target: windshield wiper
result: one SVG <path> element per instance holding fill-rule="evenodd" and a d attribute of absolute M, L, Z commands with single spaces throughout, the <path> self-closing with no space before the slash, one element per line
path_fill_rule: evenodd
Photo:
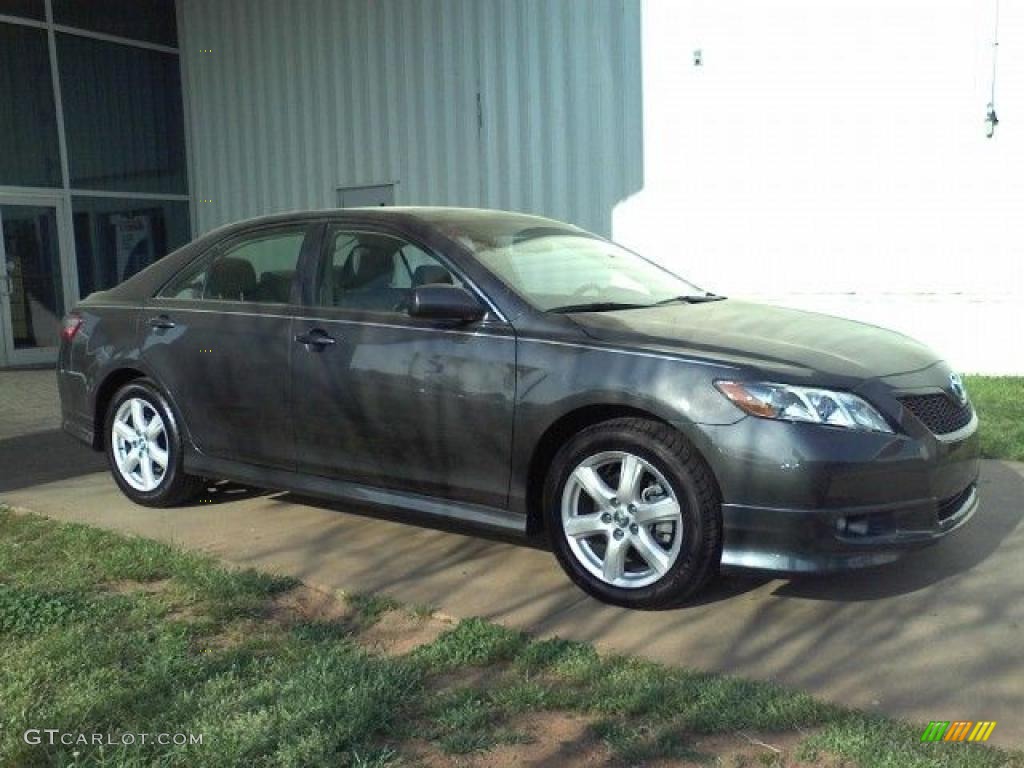
<path fill-rule="evenodd" d="M 681 303 L 696 304 L 722 300 L 727 297 L 708 293 L 699 295 L 682 295 L 652 303 L 634 303 L 605 301 L 574 304 L 556 307 L 546 311 L 553 313 L 598 312 L 632 309 L 641 309 L 661 306 L 673 303 Z"/>
<path fill-rule="evenodd" d="M 722 300 L 727 297 L 724 296 L 708 293 L 700 295 L 682 295 L 659 301 L 649 306 L 661 306 L 673 303 L 681 303 L 696 304 Z"/>
<path fill-rule="evenodd" d="M 602 302 L 595 302 L 574 304 L 557 307 L 547 310 L 551 313 L 597 312 L 631 309 L 645 308 L 653 305 L 648 304 L 628 303 L 604 301 Z"/>

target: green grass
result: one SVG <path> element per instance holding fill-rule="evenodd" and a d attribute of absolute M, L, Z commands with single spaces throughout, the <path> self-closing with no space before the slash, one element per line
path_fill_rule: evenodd
<path fill-rule="evenodd" d="M 501 745 L 514 750 L 536 738 L 521 718 L 547 712 L 572 713 L 585 719 L 592 743 L 604 746 L 620 765 L 638 765 L 658 757 L 713 763 L 721 756 L 701 753 L 700 741 L 705 735 L 744 732 L 809 732 L 800 749 L 804 756 L 838 758 L 859 766 L 950 766 L 980 768 L 1024 764 L 1023 758 L 979 745 L 920 744 L 921 727 L 836 707 L 775 685 L 662 666 L 633 658 L 601 655 L 588 645 L 556 639 L 540 640 L 475 618 L 456 623 L 432 642 L 396 659 L 366 649 L 359 635 L 388 611 L 399 610 L 411 621 L 430 621 L 424 610 L 414 614 L 383 597 L 351 597 L 351 620 L 333 624 L 281 619 L 266 610 L 275 597 L 297 586 L 292 579 L 222 568 L 212 560 L 148 541 L 0 510 L 0 766 L 389 766 L 418 764 L 410 745 L 418 743 L 452 756 L 483 752 Z M 21 735 L 29 728 L 49 728 L 77 734 L 202 734 L 202 744 L 113 746 L 26 744 Z"/>
<path fill-rule="evenodd" d="M 979 415 L 982 456 L 987 458 L 1006 459 L 1024 462 L 1024 377 L 997 377 L 967 376 L 965 382 L 969 393 Z"/>

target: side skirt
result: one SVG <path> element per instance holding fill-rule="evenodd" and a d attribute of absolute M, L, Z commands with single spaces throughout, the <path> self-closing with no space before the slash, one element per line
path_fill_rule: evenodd
<path fill-rule="evenodd" d="M 493 507 L 453 501 L 418 494 L 383 489 L 335 479 L 257 466 L 207 456 L 190 449 L 185 456 L 185 470 L 190 474 L 226 479 L 262 488 L 291 492 L 333 500 L 349 501 L 380 507 L 396 508 L 403 511 L 423 514 L 487 528 L 524 535 L 526 531 L 526 517 Z"/>

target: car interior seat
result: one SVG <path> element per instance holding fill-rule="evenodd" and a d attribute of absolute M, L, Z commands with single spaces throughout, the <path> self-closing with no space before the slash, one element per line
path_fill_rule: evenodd
<path fill-rule="evenodd" d="M 431 284 L 453 284 L 453 279 L 451 274 L 445 267 L 438 265 L 420 265 L 414 270 L 412 278 L 412 285 L 414 288 L 419 286 Z"/>
<path fill-rule="evenodd" d="M 289 303 L 290 293 L 295 271 L 282 270 L 280 271 L 264 271 L 260 276 L 258 284 L 252 296 L 253 300 L 275 303 Z"/>
<path fill-rule="evenodd" d="M 343 292 L 372 291 L 388 285 L 393 273 L 393 253 L 379 246 L 366 244 L 357 244 L 350 252 L 340 272 L 340 287 Z"/>
<path fill-rule="evenodd" d="M 254 268 L 250 262 L 245 259 L 227 257 L 216 260 L 211 265 L 204 294 L 206 298 L 237 301 L 242 301 L 250 298 L 257 286 L 257 280 Z"/>
<path fill-rule="evenodd" d="M 393 286 L 396 245 L 389 243 L 385 245 L 363 242 L 353 247 L 342 266 L 334 269 L 334 305 L 349 308 L 382 311 L 394 310 L 402 304 L 406 292 Z"/>

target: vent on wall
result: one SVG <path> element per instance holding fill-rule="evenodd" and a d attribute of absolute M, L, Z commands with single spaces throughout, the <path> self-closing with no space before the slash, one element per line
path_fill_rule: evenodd
<path fill-rule="evenodd" d="M 394 204 L 395 183 L 386 183 L 386 184 L 339 187 L 337 191 L 337 203 L 339 208 L 389 206 Z"/>

